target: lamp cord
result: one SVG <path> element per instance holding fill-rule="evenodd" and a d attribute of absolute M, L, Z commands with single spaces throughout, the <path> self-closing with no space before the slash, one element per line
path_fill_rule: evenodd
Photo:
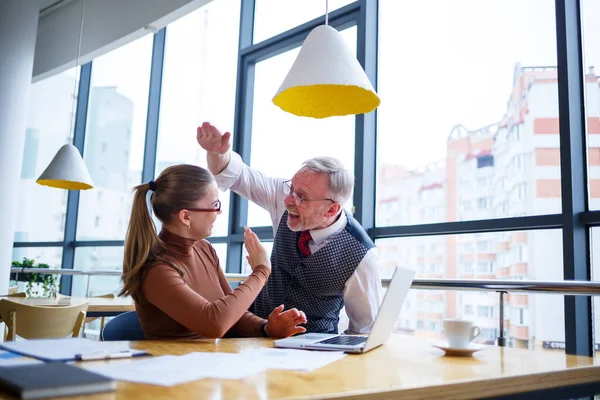
<path fill-rule="evenodd" d="M 78 69 L 81 50 L 84 20 L 86 0 L 82 0 L 82 7 L 80 27 L 78 48 L 76 57 L 75 74 L 73 94 L 71 119 L 69 129 L 69 137 L 71 138 L 73 133 L 74 127 L 73 123 L 74 123 L 76 103 L 77 101 L 77 94 L 78 74 L 80 76 L 81 68 Z"/>

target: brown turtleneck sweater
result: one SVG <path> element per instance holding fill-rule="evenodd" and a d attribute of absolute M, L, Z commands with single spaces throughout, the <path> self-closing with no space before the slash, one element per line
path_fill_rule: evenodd
<path fill-rule="evenodd" d="M 250 276 L 233 291 L 219 265 L 219 261 L 214 249 L 208 241 L 187 239 L 163 229 L 159 236 L 165 243 L 167 251 L 164 257 L 180 268 L 184 274 L 182 278 L 172 267 L 165 264 L 156 265 L 149 270 L 142 284 L 144 298 L 134 304 L 147 339 L 193 339 L 205 337 L 215 338 L 223 336 L 227 333 L 233 336 L 261 336 L 261 326 L 264 320 L 247 311 L 267 281 L 271 270 L 265 266 L 258 266 Z"/>

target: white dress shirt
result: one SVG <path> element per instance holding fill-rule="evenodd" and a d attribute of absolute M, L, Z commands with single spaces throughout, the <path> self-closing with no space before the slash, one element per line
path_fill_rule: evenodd
<path fill-rule="evenodd" d="M 231 159 L 228 165 L 216 178 L 218 186 L 223 191 L 229 189 L 255 203 L 269 212 L 272 221 L 273 229 L 275 235 L 282 216 L 286 210 L 284 200 L 286 196 L 284 192 L 284 179 L 270 178 L 244 164 L 239 155 L 231 151 Z M 349 326 L 345 333 L 369 333 L 378 311 L 381 300 L 381 281 L 378 267 L 379 263 L 377 251 L 375 247 L 368 250 L 353 274 L 345 284 L 344 293 L 344 302 L 349 321 Z M 339 219 L 327 228 L 309 231 L 313 239 L 308 242 L 311 254 L 323 247 L 332 239 L 333 235 L 344 229 L 347 223 L 347 216 L 343 212 Z"/>

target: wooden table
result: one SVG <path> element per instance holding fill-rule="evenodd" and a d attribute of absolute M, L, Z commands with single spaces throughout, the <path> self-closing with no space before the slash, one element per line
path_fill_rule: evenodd
<path fill-rule="evenodd" d="M 479 352 L 473 357 L 444 357 L 442 351 L 434 348 L 425 340 L 402 335 L 394 335 L 387 344 L 363 355 L 348 355 L 343 359 L 312 372 L 269 370 L 243 380 L 224 380 L 206 379 L 168 387 L 119 382 L 117 393 L 97 395 L 91 397 L 98 400 L 151 398 L 188 399 L 269 399 L 298 398 L 307 399 L 328 398 L 361 399 L 474 399 L 489 397 L 508 398 L 531 398 L 532 394 L 544 399 L 576 397 L 600 392 L 600 361 L 585 357 L 570 356 L 557 352 L 534 352 L 509 348 L 491 347 Z M 195 351 L 220 352 L 237 352 L 247 349 L 272 346 L 272 340 L 252 338 L 190 341 L 154 341 L 132 342 L 132 347 L 145 350 L 155 355 L 180 355 Z M 79 363 L 85 367 L 91 363 Z"/>
<path fill-rule="evenodd" d="M 88 310 L 86 314 L 87 317 L 105 317 L 114 316 L 129 311 L 135 310 L 134 304 L 131 298 L 122 298 L 80 297 L 74 297 L 62 296 L 55 298 L 28 298 L 12 297 L 6 298 L 11 301 L 29 305 L 46 306 L 59 306 L 76 305 L 86 301 L 89 302 Z"/>

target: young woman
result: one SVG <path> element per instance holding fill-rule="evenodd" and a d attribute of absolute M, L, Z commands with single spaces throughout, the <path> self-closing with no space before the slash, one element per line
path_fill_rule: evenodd
<path fill-rule="evenodd" d="M 266 251 L 252 231 L 246 227 L 244 236 L 248 262 L 254 272 L 233 291 L 220 267 L 216 252 L 209 242 L 204 239 L 210 235 L 217 216 L 221 211 L 217 186 L 211 173 L 204 169 L 193 165 L 177 165 L 165 169 L 156 180 L 136 187 L 129 225 L 126 237 L 122 280 L 124 285 L 120 295 L 130 295 L 134 300 L 141 325 L 148 339 L 192 339 L 205 337 L 216 338 L 224 336 L 259 336 L 284 337 L 304 332 L 305 328 L 297 325 L 307 323 L 304 313 L 295 309 L 283 311 L 283 305 L 276 308 L 266 321 L 247 311 L 270 276 L 270 262 Z M 146 200 L 149 191 L 150 201 L 154 214 L 162 224 L 162 231 L 157 235 Z"/>

